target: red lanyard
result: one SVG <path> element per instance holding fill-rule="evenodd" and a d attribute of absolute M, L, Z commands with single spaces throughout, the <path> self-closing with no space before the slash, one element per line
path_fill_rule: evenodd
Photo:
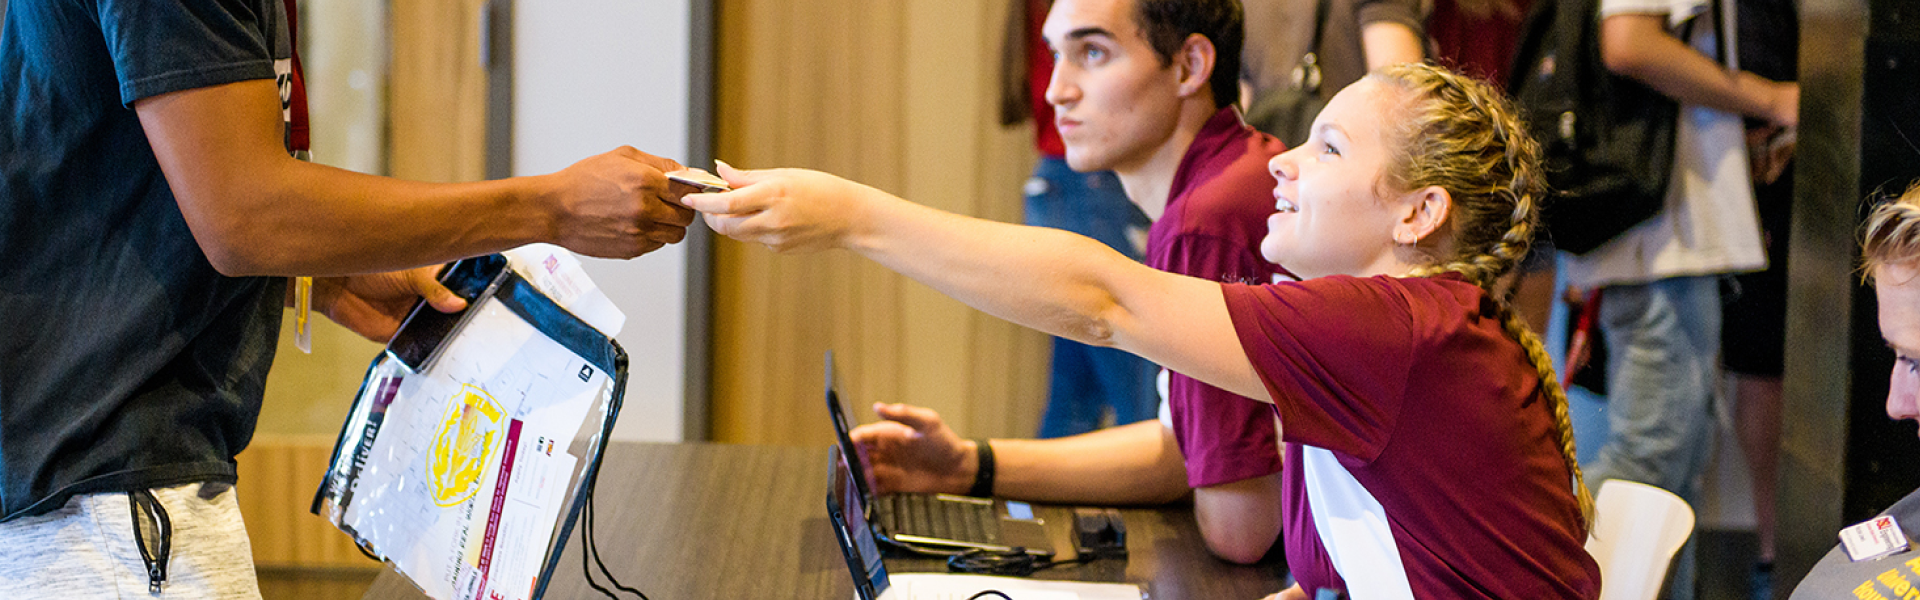
<path fill-rule="evenodd" d="M 292 58 L 291 87 L 287 143 L 289 151 L 301 154 L 309 152 L 311 148 L 308 107 L 303 72 L 298 50 L 298 32 L 297 25 L 298 13 L 295 0 L 284 0 Z"/>

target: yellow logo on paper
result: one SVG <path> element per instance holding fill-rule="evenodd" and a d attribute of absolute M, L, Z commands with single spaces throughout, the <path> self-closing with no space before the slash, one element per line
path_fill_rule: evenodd
<path fill-rule="evenodd" d="M 499 436 L 503 413 L 501 406 L 484 389 L 463 383 L 461 388 L 449 401 L 428 456 L 429 493 L 436 504 L 445 507 L 457 505 L 472 497 L 480 488 L 480 479 L 486 469 L 486 459 L 491 452 Z"/>

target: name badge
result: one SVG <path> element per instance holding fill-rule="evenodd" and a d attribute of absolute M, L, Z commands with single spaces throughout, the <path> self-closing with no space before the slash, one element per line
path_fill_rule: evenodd
<path fill-rule="evenodd" d="M 1907 538 L 1894 518 L 1890 516 L 1880 516 L 1868 521 L 1845 528 L 1840 533 L 1841 542 L 1850 559 L 1856 562 L 1876 559 L 1907 550 L 1910 546 Z"/>

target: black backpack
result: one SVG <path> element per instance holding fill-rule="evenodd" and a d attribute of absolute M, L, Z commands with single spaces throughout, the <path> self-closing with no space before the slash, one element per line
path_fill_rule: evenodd
<path fill-rule="evenodd" d="M 1534 3 L 1524 24 L 1507 85 L 1530 132 L 1541 145 L 1548 184 L 1555 194 L 1545 203 L 1543 214 L 1546 232 L 1557 248 L 1578 254 L 1588 252 L 1661 211 L 1672 169 L 1678 103 L 1635 80 L 1608 72 L 1600 56 L 1598 0 L 1539 0 Z"/>

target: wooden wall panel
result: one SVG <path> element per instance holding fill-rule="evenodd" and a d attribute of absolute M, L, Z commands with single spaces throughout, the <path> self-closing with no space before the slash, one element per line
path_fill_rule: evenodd
<path fill-rule="evenodd" d="M 480 15 L 487 0 L 390 0 L 392 64 L 391 68 L 389 129 L 390 140 L 389 163 L 390 175 L 405 179 L 434 182 L 461 182 L 482 180 L 485 175 L 487 74 L 480 64 Z"/>
<path fill-rule="evenodd" d="M 717 156 L 741 167 L 803 166 L 836 173 L 941 209 L 1005 221 L 1021 218 L 1020 186 L 1033 159 L 1030 129 L 1001 130 L 994 120 L 998 48 L 1005 1 L 991 0 L 893 2 L 834 0 L 797 3 L 774 0 L 717 0 Z M 874 419 L 864 405 L 876 401 L 906 401 L 938 408 L 966 436 L 1027 436 L 1034 431 L 1043 402 L 1048 343 L 1045 337 L 986 316 L 846 252 L 784 257 L 723 239 L 716 247 L 713 436 L 718 442 L 824 444 L 831 440 L 821 412 L 821 353 L 834 348 L 847 397 L 863 422 Z"/>
<path fill-rule="evenodd" d="M 306 568 L 378 571 L 380 564 L 365 557 L 348 536 L 309 512 L 314 494 L 327 468 L 335 439 L 334 435 L 264 435 L 256 438 L 246 451 L 237 457 L 239 481 L 236 491 L 251 543 L 256 564 L 262 568 L 287 569 Z"/>

